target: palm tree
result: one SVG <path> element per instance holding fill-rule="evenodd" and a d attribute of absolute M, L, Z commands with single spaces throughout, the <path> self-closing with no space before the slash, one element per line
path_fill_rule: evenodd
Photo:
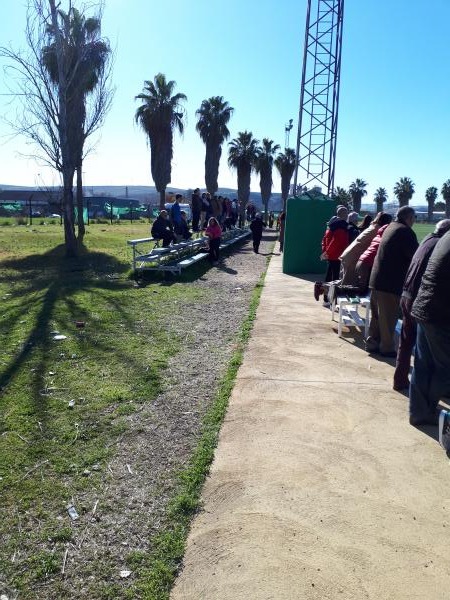
<path fill-rule="evenodd" d="M 272 173 L 274 162 L 274 155 L 280 148 L 279 144 L 274 144 L 274 141 L 267 138 L 262 139 L 262 144 L 258 149 L 255 164 L 255 171 L 260 174 L 260 183 L 261 195 L 264 208 L 265 217 L 267 220 L 269 202 L 271 197 L 273 184 Z"/>
<path fill-rule="evenodd" d="M 361 209 L 361 201 L 363 197 L 367 194 L 367 189 L 366 191 L 367 183 L 363 180 L 358 178 L 353 182 L 352 182 L 349 188 L 349 192 L 352 199 L 353 209 L 355 212 L 359 213 Z"/>
<path fill-rule="evenodd" d="M 258 152 L 258 140 L 254 138 L 252 132 L 245 131 L 239 132 L 237 138 L 233 139 L 229 144 L 229 150 L 228 163 L 229 167 L 237 170 L 239 211 L 240 215 L 240 223 L 244 221 L 246 207 L 248 203 L 250 192 L 251 173 L 254 167 Z"/>
<path fill-rule="evenodd" d="M 432 186 L 427 189 L 425 193 L 426 200 L 428 204 L 428 221 L 431 222 L 433 217 L 434 207 L 438 195 L 438 191 L 436 187 Z M 450 185 L 450 180 L 449 183 Z"/>
<path fill-rule="evenodd" d="M 290 148 L 285 148 L 284 153 L 279 153 L 274 163 L 281 177 L 281 193 L 283 204 L 283 210 L 286 210 L 286 201 L 288 197 L 290 188 L 290 183 L 296 167 L 297 163 L 295 150 Z"/>
<path fill-rule="evenodd" d="M 410 178 L 406 177 L 402 177 L 394 186 L 394 193 L 397 198 L 399 203 L 399 207 L 407 206 L 410 200 L 415 192 L 414 184 Z"/>
<path fill-rule="evenodd" d="M 374 198 L 374 202 L 376 202 L 376 209 L 377 213 L 383 211 L 383 204 L 388 200 L 388 196 L 387 191 L 385 188 L 381 187 L 376 190 Z"/>
<path fill-rule="evenodd" d="M 181 135 L 184 129 L 185 110 L 182 103 L 187 100 L 186 95 L 181 93 L 172 95 L 176 85 L 176 81 L 167 81 L 164 74 L 158 72 L 153 81 L 145 80 L 143 92 L 135 97 L 144 103 L 136 110 L 135 119 L 148 137 L 151 153 L 151 171 L 155 186 L 160 195 L 160 208 L 163 209 L 165 204 L 165 191 L 168 184 L 171 180 L 171 163 L 173 156 L 173 130 L 177 128 Z"/>
<path fill-rule="evenodd" d="M 444 183 L 441 189 L 441 194 L 444 199 L 445 203 L 445 212 L 446 218 L 450 218 L 450 179 L 445 182 Z"/>
<path fill-rule="evenodd" d="M 107 41 L 100 38 L 101 30 L 101 22 L 99 18 L 93 17 L 87 18 L 76 8 L 71 7 L 67 13 L 58 9 L 58 16 L 60 20 L 60 33 L 62 38 L 68 85 L 67 90 L 67 105 L 68 139 L 71 152 L 71 161 L 77 176 L 77 191 L 78 237 L 81 242 L 85 233 L 83 210 L 82 168 L 84 143 L 88 132 L 85 131 L 86 112 L 86 96 L 94 91 L 103 73 L 108 56 L 111 50 Z M 59 80 L 55 28 L 49 23 L 47 30 L 50 42 L 42 51 L 42 62 L 52 81 L 57 84 Z"/>
<path fill-rule="evenodd" d="M 234 110 L 222 96 L 215 96 L 203 101 L 196 113 L 198 120 L 196 128 L 200 136 L 206 147 L 205 164 L 205 182 L 207 190 L 212 196 L 218 191 L 218 174 L 223 142 L 229 138 L 230 134 L 229 130 L 227 126 Z"/>
<path fill-rule="evenodd" d="M 338 205 L 342 205 L 348 208 L 351 204 L 352 200 L 351 196 L 348 190 L 339 186 L 338 185 L 332 194 L 331 198 L 336 201 Z"/>

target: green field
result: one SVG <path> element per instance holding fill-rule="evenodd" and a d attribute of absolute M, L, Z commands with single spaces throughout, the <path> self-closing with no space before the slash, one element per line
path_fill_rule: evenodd
<path fill-rule="evenodd" d="M 0 394 L 0 456 L 1 538 L 0 565 L 1 579 L 20 592 L 20 598 L 34 598 L 33 587 L 45 584 L 62 569 L 65 547 L 72 542 L 72 532 L 65 508 L 74 494 L 81 499 L 87 489 L 100 485 L 103 467 L 113 451 L 115 443 L 126 429 L 128 416 L 159 393 L 164 369 L 170 356 L 177 352 L 180 342 L 163 326 L 182 303 L 203 303 L 208 301 L 208 290 L 188 286 L 182 279 L 166 287 L 158 281 L 138 290 L 130 273 L 130 254 L 125 243 L 127 239 L 148 236 L 149 224 L 147 223 L 89 226 L 85 246 L 79 259 L 66 260 L 61 242 L 62 228 L 58 225 L 28 227 L 18 226 L 0 227 Z M 77 508 L 81 514 L 92 509 L 80 501 Z M 98 565 L 92 564 L 92 571 L 102 568 L 100 556 Z M 55 340 L 56 333 L 66 336 L 63 340 Z M 91 471 L 89 478 L 83 474 L 87 468 Z M 93 470 L 92 465 L 101 465 L 99 471 Z"/>

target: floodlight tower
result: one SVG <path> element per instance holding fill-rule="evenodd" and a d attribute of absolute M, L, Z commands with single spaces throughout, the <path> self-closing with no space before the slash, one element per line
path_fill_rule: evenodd
<path fill-rule="evenodd" d="M 299 159 L 294 176 L 294 194 L 299 186 L 319 185 L 330 196 L 334 187 L 335 166 L 341 63 L 344 5 L 344 0 L 308 0 L 299 117 L 296 154 Z"/>

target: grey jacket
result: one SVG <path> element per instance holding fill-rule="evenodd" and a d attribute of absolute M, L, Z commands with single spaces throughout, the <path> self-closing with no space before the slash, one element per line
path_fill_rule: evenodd
<path fill-rule="evenodd" d="M 430 258 L 421 283 L 418 294 L 412 308 L 411 314 L 418 322 L 426 322 L 441 325 L 450 329 L 450 232 L 447 232 L 437 243 Z"/>

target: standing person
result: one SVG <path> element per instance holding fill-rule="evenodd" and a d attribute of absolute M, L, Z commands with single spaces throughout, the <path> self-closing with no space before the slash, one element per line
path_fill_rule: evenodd
<path fill-rule="evenodd" d="M 196 188 L 193 193 L 191 198 L 192 220 L 192 227 L 194 232 L 199 232 L 199 226 L 202 208 L 202 199 L 200 195 L 200 191 L 199 188 Z"/>
<path fill-rule="evenodd" d="M 209 193 L 208 192 L 202 194 L 202 228 L 206 228 L 210 217 L 211 217 L 212 213 L 211 202 L 211 197 Z"/>
<path fill-rule="evenodd" d="M 175 231 L 177 230 L 181 223 L 181 215 L 180 200 L 182 199 L 182 195 L 180 194 L 176 194 L 175 200 L 172 205 L 170 214 L 172 225 Z"/>
<path fill-rule="evenodd" d="M 410 423 L 415 426 L 425 424 L 437 424 L 437 406 L 440 399 L 446 397 L 450 397 L 450 241 L 450 232 L 447 232 L 437 243 L 427 265 L 418 294 L 414 302 L 411 313 L 417 324 L 417 336 L 414 359 L 414 366 L 410 389 Z"/>
<path fill-rule="evenodd" d="M 321 260 L 327 260 L 327 269 L 325 277 L 325 282 L 335 281 L 339 279 L 340 267 L 340 256 L 349 244 L 348 221 L 347 223 L 348 211 L 344 206 L 339 206 L 335 216 L 329 221 L 325 234 L 322 240 L 322 251 Z M 324 293 L 324 306 L 329 306 L 328 296 Z M 314 287 L 322 286 L 322 282 L 316 282 Z"/>
<path fill-rule="evenodd" d="M 393 380 L 393 389 L 397 391 L 403 390 L 409 388 L 409 382 L 408 378 L 410 367 L 411 354 L 416 341 L 416 334 L 417 330 L 415 322 L 411 315 L 412 306 L 418 293 L 421 282 L 430 258 L 440 238 L 450 230 L 450 218 L 437 222 L 434 232 L 425 238 L 415 253 L 413 257 L 405 279 L 400 304 L 403 318 L 397 355 L 396 367 Z"/>
<path fill-rule="evenodd" d="M 348 216 L 348 223 L 349 245 L 357 238 L 360 233 L 360 230 L 358 226 L 358 222 L 360 218 L 358 213 L 354 212 L 350 212 Z"/>
<path fill-rule="evenodd" d="M 368 214 L 366 214 L 360 226 L 359 227 L 360 231 L 362 232 L 367 229 L 372 222 L 372 216 Z"/>
<path fill-rule="evenodd" d="M 280 214 L 278 218 L 279 222 L 279 237 L 280 253 L 282 253 L 284 248 L 284 236 L 285 230 L 286 212 L 283 210 Z"/>
<path fill-rule="evenodd" d="M 231 203 L 231 214 L 232 226 L 235 228 L 238 220 L 238 213 L 239 215 L 238 208 L 238 204 L 236 199 L 233 199 Z"/>
<path fill-rule="evenodd" d="M 385 224 L 390 223 L 392 219 L 389 214 L 389 221 L 384 222 L 385 217 L 383 217 L 386 213 L 379 212 L 373 222 L 359 234 L 357 238 L 348 246 L 340 256 L 341 264 L 341 285 L 349 285 L 358 286 L 355 270 L 358 261 L 362 254 L 366 251 L 377 234 L 380 227 Z"/>
<path fill-rule="evenodd" d="M 388 226 L 392 221 L 392 215 L 385 213 L 383 213 L 379 220 L 378 225 L 380 225 L 375 236 L 368 247 L 360 256 L 355 267 L 355 278 L 357 287 L 367 293 L 371 274 L 375 259 L 378 252 L 382 237 Z"/>
<path fill-rule="evenodd" d="M 259 248 L 262 237 L 263 229 L 267 226 L 265 222 L 263 222 L 261 213 L 257 212 L 255 218 L 251 221 L 250 225 L 250 229 L 252 233 L 253 245 L 253 250 L 255 253 L 259 253 Z"/>
<path fill-rule="evenodd" d="M 269 228 L 271 229 L 273 228 L 274 220 L 275 220 L 274 213 L 272 210 L 269 214 Z"/>
<path fill-rule="evenodd" d="M 369 335 L 366 341 L 366 350 L 370 353 L 378 353 L 387 357 L 396 357 L 394 334 L 400 307 L 400 299 L 406 274 L 413 256 L 418 246 L 417 238 L 412 228 L 415 220 L 415 210 L 409 206 L 399 208 L 395 221 L 389 225 L 383 235 L 374 263 L 369 282 L 371 293 L 370 305 L 371 313 L 369 328 Z"/>
<path fill-rule="evenodd" d="M 217 220 L 213 217 L 211 217 L 208 222 L 208 225 L 205 231 L 205 235 L 209 238 L 209 259 L 213 265 L 218 263 L 219 257 L 219 252 L 222 234 L 222 230 Z"/>

